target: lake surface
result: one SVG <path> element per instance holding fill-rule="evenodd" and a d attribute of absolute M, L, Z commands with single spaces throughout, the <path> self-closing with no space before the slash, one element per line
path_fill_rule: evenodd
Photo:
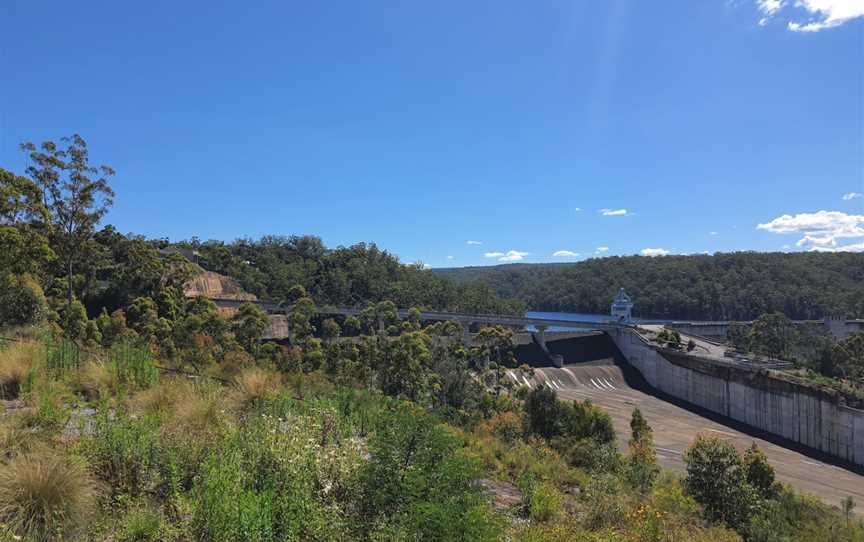
<path fill-rule="evenodd" d="M 614 319 L 608 314 L 567 313 L 559 312 L 527 311 L 525 317 L 533 318 L 555 320 L 566 320 L 590 322 L 601 322 Z M 633 318 L 633 322 L 646 324 L 655 323 L 662 323 L 665 321 L 637 318 Z M 550 326 L 547 331 L 572 331 L 574 328 L 566 328 L 558 326 Z M 529 330 L 534 331 L 533 326 L 529 326 Z"/>

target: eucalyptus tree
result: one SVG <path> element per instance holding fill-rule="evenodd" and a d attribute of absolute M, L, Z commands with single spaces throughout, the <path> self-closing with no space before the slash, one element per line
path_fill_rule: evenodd
<path fill-rule="evenodd" d="M 42 201 L 42 194 L 37 184 L 31 180 L 0 168 L 0 268 L 3 272 L 19 274 L 28 273 L 35 274 L 43 270 L 46 263 L 55 256 L 45 236 L 46 228 L 50 220 L 48 212 Z"/>
<path fill-rule="evenodd" d="M 87 144 L 80 135 L 75 134 L 70 137 L 61 138 L 61 146 L 52 141 L 46 141 L 37 146 L 29 141 L 21 145 L 21 149 L 29 156 L 31 163 L 26 169 L 27 174 L 41 190 L 44 204 L 50 213 L 54 246 L 67 277 L 67 306 L 71 307 L 73 296 L 73 279 L 75 268 L 80 262 L 80 254 L 93 237 L 97 226 L 113 203 L 114 193 L 107 180 L 116 173 L 107 165 L 94 166 L 90 164 Z"/>

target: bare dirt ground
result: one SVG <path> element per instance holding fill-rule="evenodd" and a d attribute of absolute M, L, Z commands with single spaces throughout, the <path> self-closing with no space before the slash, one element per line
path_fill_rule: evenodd
<path fill-rule="evenodd" d="M 765 452 L 774 468 L 778 479 L 791 485 L 801 491 L 815 495 L 828 504 L 839 505 L 843 498 L 850 495 L 858 502 L 864 502 L 864 476 L 752 435 L 701 415 L 635 388 L 629 384 L 622 369 L 611 360 L 567 365 L 563 368 L 535 368 L 534 379 L 529 379 L 531 387 L 547 386 L 555 390 L 561 399 L 588 399 L 611 414 L 618 438 L 619 449 L 626 452 L 630 431 L 629 425 L 632 409 L 639 408 L 653 429 L 655 443 L 659 464 L 680 473 L 684 471 L 683 452 L 701 431 L 730 441 L 741 453 L 754 442 Z M 510 378 L 525 383 L 518 371 L 510 373 Z"/>

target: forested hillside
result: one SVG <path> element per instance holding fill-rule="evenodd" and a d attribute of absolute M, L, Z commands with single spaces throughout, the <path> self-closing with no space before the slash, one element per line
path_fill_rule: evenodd
<path fill-rule="evenodd" d="M 461 281 L 483 281 L 503 297 L 521 299 L 533 310 L 606 313 L 618 287 L 625 287 L 636 303 L 635 314 L 644 317 L 723 320 L 728 319 L 753 319 L 766 312 L 779 311 L 794 319 L 822 318 L 826 314 L 845 312 L 849 316 L 864 316 L 864 254 L 842 253 L 767 253 L 740 252 L 709 255 L 650 257 L 635 256 L 600 258 L 572 264 L 522 264 L 435 270 L 439 275 Z"/>
<path fill-rule="evenodd" d="M 293 286 L 301 285 L 316 302 L 323 304 L 354 305 L 391 299 L 399 307 L 415 306 L 465 312 L 492 313 L 518 313 L 525 309 L 523 304 L 512 300 L 502 300 L 486 285 L 478 281 L 462 281 L 458 283 L 437 275 L 417 265 L 402 264 L 394 255 L 380 249 L 374 244 L 360 244 L 332 249 L 325 247 L 319 238 L 311 236 L 266 236 L 258 241 L 242 239 L 229 243 L 218 241 L 200 242 L 196 240 L 180 243 L 176 246 L 198 251 L 201 267 L 235 278 L 245 290 L 265 300 L 286 301 Z"/>

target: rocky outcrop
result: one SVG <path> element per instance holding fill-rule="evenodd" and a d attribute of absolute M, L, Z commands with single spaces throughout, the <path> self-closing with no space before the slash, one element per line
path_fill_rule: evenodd
<path fill-rule="evenodd" d="M 224 275 L 209 271 L 203 271 L 184 285 L 184 294 L 188 297 L 197 297 L 201 296 L 213 299 L 227 299 L 245 301 L 253 301 L 258 300 L 256 296 L 243 290 L 241 286 L 233 279 Z"/>

